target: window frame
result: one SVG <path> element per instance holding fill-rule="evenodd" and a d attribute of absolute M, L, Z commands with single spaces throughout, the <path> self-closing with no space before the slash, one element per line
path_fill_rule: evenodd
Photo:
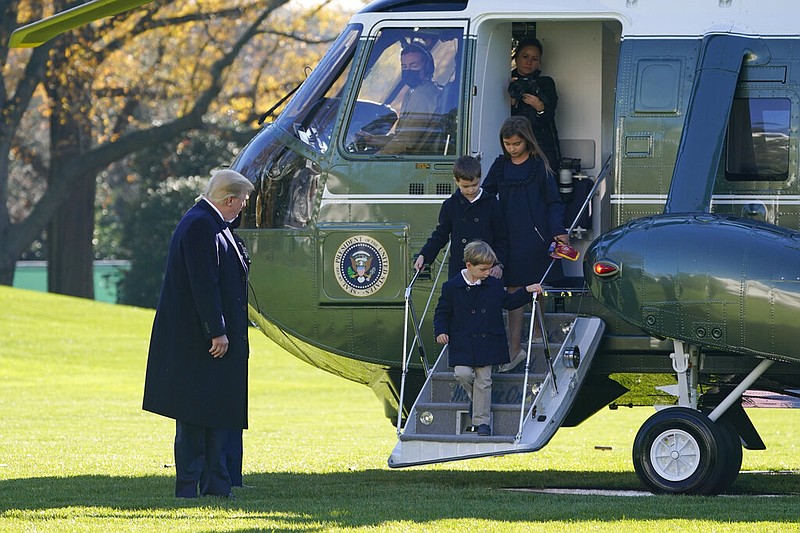
<path fill-rule="evenodd" d="M 771 94 L 767 96 L 752 95 L 734 98 L 725 137 L 724 164 L 723 170 L 726 181 L 733 183 L 749 182 L 764 183 L 786 183 L 797 173 L 793 165 L 792 150 L 797 141 L 791 136 L 794 101 L 788 94 Z M 768 149 L 785 151 L 785 160 L 781 156 L 781 168 L 771 172 L 760 172 L 758 162 L 769 161 Z M 752 156 L 751 169 L 746 168 L 746 163 L 742 158 L 733 159 L 743 149 L 751 149 Z M 746 122 L 737 118 L 744 115 L 743 102 L 749 103 L 746 109 L 749 118 Z M 764 121 L 765 112 L 773 113 L 772 120 Z M 774 129 L 766 131 L 763 126 L 767 124 L 776 125 Z M 752 116 L 757 113 L 762 119 L 753 123 Z M 769 103 L 783 103 L 785 105 L 769 107 Z M 776 121 L 774 115 L 779 113 L 783 115 Z M 758 133 L 762 134 L 762 139 L 756 141 Z M 756 125 L 762 125 L 760 132 L 756 130 Z M 745 128 L 749 123 L 749 131 Z"/>

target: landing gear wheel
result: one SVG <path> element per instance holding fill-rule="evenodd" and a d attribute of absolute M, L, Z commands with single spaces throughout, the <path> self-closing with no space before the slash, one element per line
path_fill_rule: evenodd
<path fill-rule="evenodd" d="M 714 423 L 703 413 L 684 407 L 663 409 L 650 417 L 642 426 L 637 434 L 633 448 L 633 461 L 635 470 L 642 483 L 655 493 L 710 495 L 726 490 L 732 481 L 730 473 L 734 463 L 730 433 Z"/>
<path fill-rule="evenodd" d="M 727 454 L 727 462 L 722 466 L 723 471 L 719 481 L 719 486 L 717 492 L 725 492 L 733 483 L 737 477 L 742 465 L 743 455 L 741 440 L 739 435 L 733 424 L 722 420 L 718 420 L 717 424 L 726 436 Z"/>

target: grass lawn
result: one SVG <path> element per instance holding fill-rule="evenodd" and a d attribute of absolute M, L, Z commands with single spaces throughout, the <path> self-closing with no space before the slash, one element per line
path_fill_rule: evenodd
<path fill-rule="evenodd" d="M 235 500 L 178 500 L 173 497 L 172 442 L 175 422 L 141 411 L 141 398 L 148 341 L 153 311 L 0 287 L 0 531 L 444 531 L 684 531 L 800 531 L 800 412 L 788 410 L 748 410 L 769 450 L 744 453 L 743 470 L 729 495 L 717 497 L 650 496 L 646 497 L 578 495 L 504 490 L 508 488 L 582 487 L 640 490 L 630 459 L 633 437 L 652 409 L 605 410 L 578 427 L 561 429 L 546 448 L 536 453 L 481 459 L 394 471 L 385 464 L 396 440 L 395 430 L 370 390 L 312 368 L 282 351 L 257 331 L 251 333 L 250 386 L 250 430 L 245 432 L 245 483 L 253 488 L 237 489 Z"/>

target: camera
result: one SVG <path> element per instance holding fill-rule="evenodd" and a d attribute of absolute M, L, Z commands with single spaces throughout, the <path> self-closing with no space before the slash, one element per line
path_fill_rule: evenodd
<path fill-rule="evenodd" d="M 540 90 L 536 76 L 519 76 L 508 85 L 508 92 L 511 97 L 517 101 L 521 101 L 523 94 L 529 94 L 540 97 Z"/>
<path fill-rule="evenodd" d="M 546 105 L 548 105 L 547 101 L 539 87 L 539 82 L 537 79 L 539 72 L 535 72 L 530 76 L 520 76 L 512 82 L 508 84 L 508 93 L 512 98 L 518 102 L 522 102 L 522 94 L 531 94 L 540 100 Z"/>

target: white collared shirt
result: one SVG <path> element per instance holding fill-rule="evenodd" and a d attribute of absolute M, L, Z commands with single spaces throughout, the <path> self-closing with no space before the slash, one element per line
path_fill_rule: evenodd
<path fill-rule="evenodd" d="M 474 199 L 470 200 L 468 200 L 470 203 L 474 203 L 482 196 L 483 192 L 482 186 L 480 189 L 479 187 L 479 191 L 476 195 Z"/>
<path fill-rule="evenodd" d="M 461 273 L 463 278 L 469 287 L 470 286 L 474 286 L 479 285 L 481 284 L 481 280 L 479 279 L 473 282 L 469 280 L 468 276 L 468 272 L 466 268 L 462 269 Z"/>
<path fill-rule="evenodd" d="M 245 271 L 248 272 L 248 268 L 245 260 L 239 247 L 236 245 L 235 240 L 229 227 L 227 224 L 235 220 L 235 218 L 229 221 L 225 221 L 224 217 L 217 207 L 205 197 L 201 199 L 206 201 L 226 223 L 225 229 L 221 233 L 223 236 L 222 242 L 226 250 L 229 243 L 232 244 L 234 249 L 235 249 Z"/>

